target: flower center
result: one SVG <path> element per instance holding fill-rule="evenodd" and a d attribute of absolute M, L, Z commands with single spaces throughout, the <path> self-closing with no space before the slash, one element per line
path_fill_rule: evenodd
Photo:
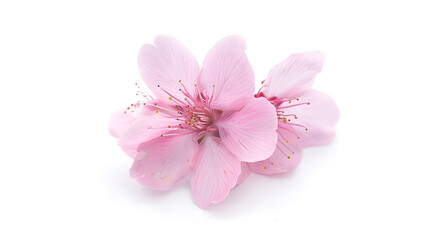
<path fill-rule="evenodd" d="M 163 134 L 160 136 L 165 136 L 171 134 L 178 134 L 180 130 L 188 130 L 187 132 L 191 131 L 197 133 L 197 140 L 201 140 L 208 132 L 212 132 L 215 134 L 219 131 L 214 125 L 214 119 L 222 112 L 210 108 L 211 99 L 213 98 L 213 93 L 211 97 L 205 92 L 201 92 L 196 83 L 194 85 L 196 94 L 192 94 L 188 91 L 180 79 L 179 81 L 180 85 L 179 91 L 182 95 L 173 94 L 159 85 L 157 86 L 168 95 L 168 100 L 169 104 L 165 104 L 165 101 L 156 104 L 155 99 L 148 100 L 150 101 L 142 104 L 147 106 L 157 114 L 160 114 L 167 118 L 172 118 L 176 120 L 178 124 L 164 126 L 170 130 L 178 130 L 167 134 Z"/>
<path fill-rule="evenodd" d="M 279 122 L 278 127 L 284 129 L 288 131 L 294 135 L 299 139 L 300 138 L 295 131 L 292 131 L 293 127 L 297 127 L 302 128 L 308 131 L 308 128 L 302 124 L 300 124 L 298 118 L 297 114 L 294 114 L 293 111 L 296 107 L 300 107 L 310 105 L 310 102 L 303 102 L 298 98 L 292 98 L 290 99 L 273 97 L 268 99 L 263 92 L 259 91 L 254 97 L 262 97 L 266 98 L 269 102 L 275 106 L 277 115 L 277 118 Z"/>

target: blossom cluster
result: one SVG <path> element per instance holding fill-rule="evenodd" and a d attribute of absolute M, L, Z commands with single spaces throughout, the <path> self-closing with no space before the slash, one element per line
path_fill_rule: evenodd
<path fill-rule="evenodd" d="M 334 128 L 339 116 L 339 112 L 332 98 L 311 88 L 315 76 L 321 71 L 325 56 L 319 52 L 307 52 L 292 55 L 274 67 L 263 82 L 261 87 L 255 94 L 254 73 L 245 53 L 246 43 L 240 36 L 232 36 L 222 39 L 209 51 L 200 67 L 194 55 L 179 41 L 169 36 L 157 36 L 152 44 L 143 45 L 138 56 L 138 66 L 142 80 L 154 95 L 140 94 L 142 99 L 128 107 L 112 114 L 109 126 L 111 134 L 118 138 L 118 143 L 125 153 L 134 159 L 130 172 L 131 177 L 141 184 L 153 189 L 168 190 L 185 177 L 190 176 L 191 188 L 195 203 L 203 209 L 226 198 L 232 188 L 241 183 L 252 173 L 261 174 L 276 174 L 288 172 L 300 162 L 303 148 L 330 143 L 334 136 Z"/>

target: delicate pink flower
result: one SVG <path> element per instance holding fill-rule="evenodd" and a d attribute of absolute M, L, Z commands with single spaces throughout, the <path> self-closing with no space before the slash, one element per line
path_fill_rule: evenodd
<path fill-rule="evenodd" d="M 243 163 L 242 168 L 242 174 L 239 179 L 238 184 L 244 181 L 247 176 L 252 172 L 263 174 L 274 174 L 288 172 L 301 161 L 302 148 L 307 147 L 327 144 L 333 140 L 334 136 L 334 127 L 339 117 L 339 112 L 334 101 L 328 96 L 311 88 L 314 77 L 322 70 L 324 59 L 324 55 L 319 52 L 308 52 L 292 55 L 284 61 L 280 63 L 272 69 L 255 97 L 268 99 L 276 108 L 277 112 L 278 126 L 277 132 L 278 138 L 276 149 L 272 156 L 265 160 L 253 163 Z"/>
<path fill-rule="evenodd" d="M 264 98 L 254 98 L 254 74 L 245 54 L 245 43 L 242 38 L 234 36 L 223 39 L 213 47 L 204 60 L 201 71 L 195 58 L 183 45 L 173 38 L 159 35 L 154 41 L 154 45 L 144 45 L 141 49 L 138 59 L 139 68 L 142 79 L 154 94 L 156 98 L 133 106 L 127 111 L 121 111 L 111 116 L 110 131 L 114 136 L 119 137 L 118 142 L 127 154 L 135 158 L 134 163 L 130 171 L 131 176 L 140 183 L 155 189 L 167 190 L 177 182 L 191 173 L 191 187 L 196 204 L 202 208 L 221 201 L 228 195 L 231 188 L 235 186 L 241 171 L 241 161 L 254 162 L 268 158 L 274 152 L 277 139 L 277 125 L 275 108 Z"/>

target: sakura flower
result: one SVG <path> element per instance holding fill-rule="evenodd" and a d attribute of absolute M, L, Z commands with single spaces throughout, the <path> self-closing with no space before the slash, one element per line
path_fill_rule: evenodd
<path fill-rule="evenodd" d="M 130 176 L 142 184 L 154 189 L 166 190 L 185 177 L 191 174 L 191 188 L 196 204 L 202 208 L 207 208 L 210 204 L 222 201 L 236 184 L 241 171 L 241 162 L 254 162 L 266 159 L 274 152 L 277 140 L 277 122 L 275 107 L 266 98 L 254 98 L 254 75 L 245 53 L 245 43 L 242 38 L 235 36 L 226 38 L 217 43 L 208 53 L 202 65 L 201 72 L 195 57 L 179 41 L 167 36 L 158 36 L 154 41 L 154 45 L 145 45 L 141 48 L 138 58 L 138 65 L 142 79 L 156 97 L 145 102 L 139 102 L 128 110 L 119 112 L 112 115 L 110 126 L 111 133 L 118 138 L 118 143 L 128 155 L 134 157 L 134 162 L 130 170 Z"/>
<path fill-rule="evenodd" d="M 277 131 L 278 139 L 275 150 L 272 156 L 263 161 L 252 163 L 243 163 L 239 184 L 252 172 L 263 174 L 274 174 L 287 172 L 297 165 L 300 161 L 302 157 L 302 148 L 327 144 L 333 140 L 334 136 L 334 127 L 339 117 L 339 112 L 335 103 L 329 96 L 310 88 L 317 73 L 321 71 L 324 60 L 324 55 L 319 52 L 307 52 L 292 55 L 284 61 L 280 63 L 272 69 L 255 97 L 268 99 L 276 108 L 278 127 Z"/>

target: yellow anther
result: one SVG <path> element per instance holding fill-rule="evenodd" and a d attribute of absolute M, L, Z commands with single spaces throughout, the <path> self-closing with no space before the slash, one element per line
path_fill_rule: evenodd
<path fill-rule="evenodd" d="M 286 119 L 287 118 L 283 117 L 283 123 L 286 123 Z"/>
<path fill-rule="evenodd" d="M 194 84 L 195 88 L 197 85 L 198 84 Z"/>
<path fill-rule="evenodd" d="M 289 143 L 288 139 L 287 141 L 286 139 L 286 143 Z"/>
<path fill-rule="evenodd" d="M 168 128 L 171 128 L 170 124 L 169 126 L 168 124 Z"/>
<path fill-rule="evenodd" d="M 167 98 L 170 100 L 172 100 L 172 97 Z"/>
<path fill-rule="evenodd" d="M 308 131 L 308 128 L 305 128 L 306 131 Z"/>
<path fill-rule="evenodd" d="M 295 99 L 298 101 L 299 101 L 299 98 Z"/>
<path fill-rule="evenodd" d="M 297 137 L 297 139 L 300 139 L 300 137 Z"/>
<path fill-rule="evenodd" d="M 216 85 L 212 85 L 213 89 L 215 86 Z"/>
<path fill-rule="evenodd" d="M 181 82 L 183 80 L 178 80 L 178 82 Z"/>
<path fill-rule="evenodd" d="M 266 165 L 265 167 L 264 165 L 264 169 L 267 169 Z"/>
<path fill-rule="evenodd" d="M 298 119 L 296 115 L 295 118 L 296 119 Z"/>
<path fill-rule="evenodd" d="M 189 99 L 187 98 L 186 96 L 184 99 L 185 101 Z"/>
<path fill-rule="evenodd" d="M 157 115 L 159 112 L 157 109 L 156 111 Z"/>
<path fill-rule="evenodd" d="M 288 159 L 290 159 L 290 156 L 287 156 Z"/>

